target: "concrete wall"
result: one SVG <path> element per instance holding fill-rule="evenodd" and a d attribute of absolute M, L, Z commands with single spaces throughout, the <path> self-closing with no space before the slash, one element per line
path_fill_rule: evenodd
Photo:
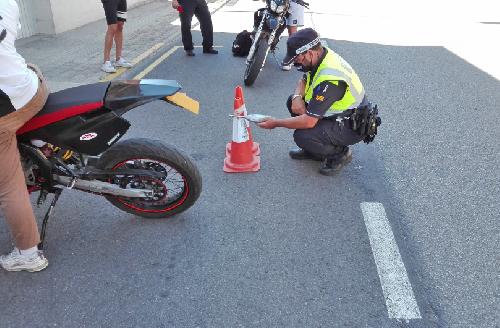
<path fill-rule="evenodd" d="M 37 29 L 36 34 L 54 34 L 55 29 L 54 24 L 50 2 L 50 0 L 37 0 L 32 2 L 32 9 L 36 13 L 36 17 Z"/>
<path fill-rule="evenodd" d="M 94 21 L 105 18 L 104 11 L 100 0 L 35 0 L 38 1 L 50 1 L 50 6 L 52 14 L 53 24 L 53 31 L 47 34 L 59 33 L 76 28 Z M 128 9 L 146 3 L 154 0 L 127 0 Z M 44 33 L 40 25 L 40 33 Z"/>

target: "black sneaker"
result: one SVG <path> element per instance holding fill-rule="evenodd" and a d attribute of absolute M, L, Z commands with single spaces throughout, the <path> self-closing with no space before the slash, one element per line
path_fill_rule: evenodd
<path fill-rule="evenodd" d="M 320 156 L 313 154 L 303 149 L 299 148 L 298 149 L 294 149 L 289 151 L 289 155 L 292 159 L 299 160 L 310 160 L 321 161 L 322 159 Z"/>
<path fill-rule="evenodd" d="M 208 54 L 218 54 L 218 51 L 212 48 L 208 48 L 210 49 L 205 49 L 204 48 L 203 53 Z"/>
<path fill-rule="evenodd" d="M 335 174 L 345 165 L 349 163 L 352 159 L 352 151 L 348 148 L 347 152 L 342 155 L 340 159 L 335 159 L 329 158 L 325 159 L 322 165 L 319 170 L 319 173 L 323 175 L 330 176 L 331 176 Z"/>
<path fill-rule="evenodd" d="M 186 55 L 189 56 L 195 56 L 195 52 L 194 54 L 193 50 L 186 50 Z"/>

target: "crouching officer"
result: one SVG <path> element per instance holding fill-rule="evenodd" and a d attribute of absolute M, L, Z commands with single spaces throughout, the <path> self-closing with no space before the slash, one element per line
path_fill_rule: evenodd
<path fill-rule="evenodd" d="M 287 54 L 284 60 L 285 64 L 293 63 L 306 73 L 299 81 L 293 95 L 288 98 L 287 106 L 292 117 L 283 119 L 270 118 L 264 122 L 258 124 L 261 128 L 272 129 L 279 127 L 294 129 L 294 141 L 300 148 L 289 152 L 290 158 L 300 160 L 307 159 L 323 161 L 319 171 L 322 175 L 333 175 L 352 159 L 352 153 L 348 146 L 355 144 L 363 140 L 368 143 L 372 141 L 377 132 L 377 127 L 380 123 L 376 106 L 372 107 L 366 98 L 363 86 L 358 76 L 348 63 L 340 56 L 327 47 L 322 46 L 317 32 L 309 27 L 297 32 L 290 36 L 287 42 Z"/>

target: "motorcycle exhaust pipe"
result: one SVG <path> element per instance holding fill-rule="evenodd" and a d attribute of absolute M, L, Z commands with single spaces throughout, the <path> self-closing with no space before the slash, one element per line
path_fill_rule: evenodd
<path fill-rule="evenodd" d="M 112 195 L 130 198 L 149 198 L 153 197 L 153 190 L 143 189 L 133 189 L 135 188 L 125 189 L 121 188 L 113 184 L 97 180 L 83 180 L 66 176 L 53 175 L 53 180 L 70 189 L 76 188 L 80 190 L 103 194 Z"/>

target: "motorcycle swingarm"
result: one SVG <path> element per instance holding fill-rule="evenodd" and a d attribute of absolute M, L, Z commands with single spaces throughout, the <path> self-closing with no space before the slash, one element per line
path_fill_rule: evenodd
<path fill-rule="evenodd" d="M 106 179 L 118 176 L 133 176 L 148 177 L 156 179 L 161 179 L 165 177 L 165 173 L 152 171 L 151 170 L 133 169 L 108 170 L 93 168 L 83 172 L 79 174 L 75 174 L 76 177 L 84 179 Z"/>
<path fill-rule="evenodd" d="M 53 175 L 53 180 L 59 184 L 68 188 L 73 190 L 73 188 L 94 193 L 130 198 L 149 198 L 153 197 L 154 193 L 152 189 L 121 188 L 120 186 L 106 182 L 98 180 L 87 180 L 74 177 L 55 175 Z"/>

